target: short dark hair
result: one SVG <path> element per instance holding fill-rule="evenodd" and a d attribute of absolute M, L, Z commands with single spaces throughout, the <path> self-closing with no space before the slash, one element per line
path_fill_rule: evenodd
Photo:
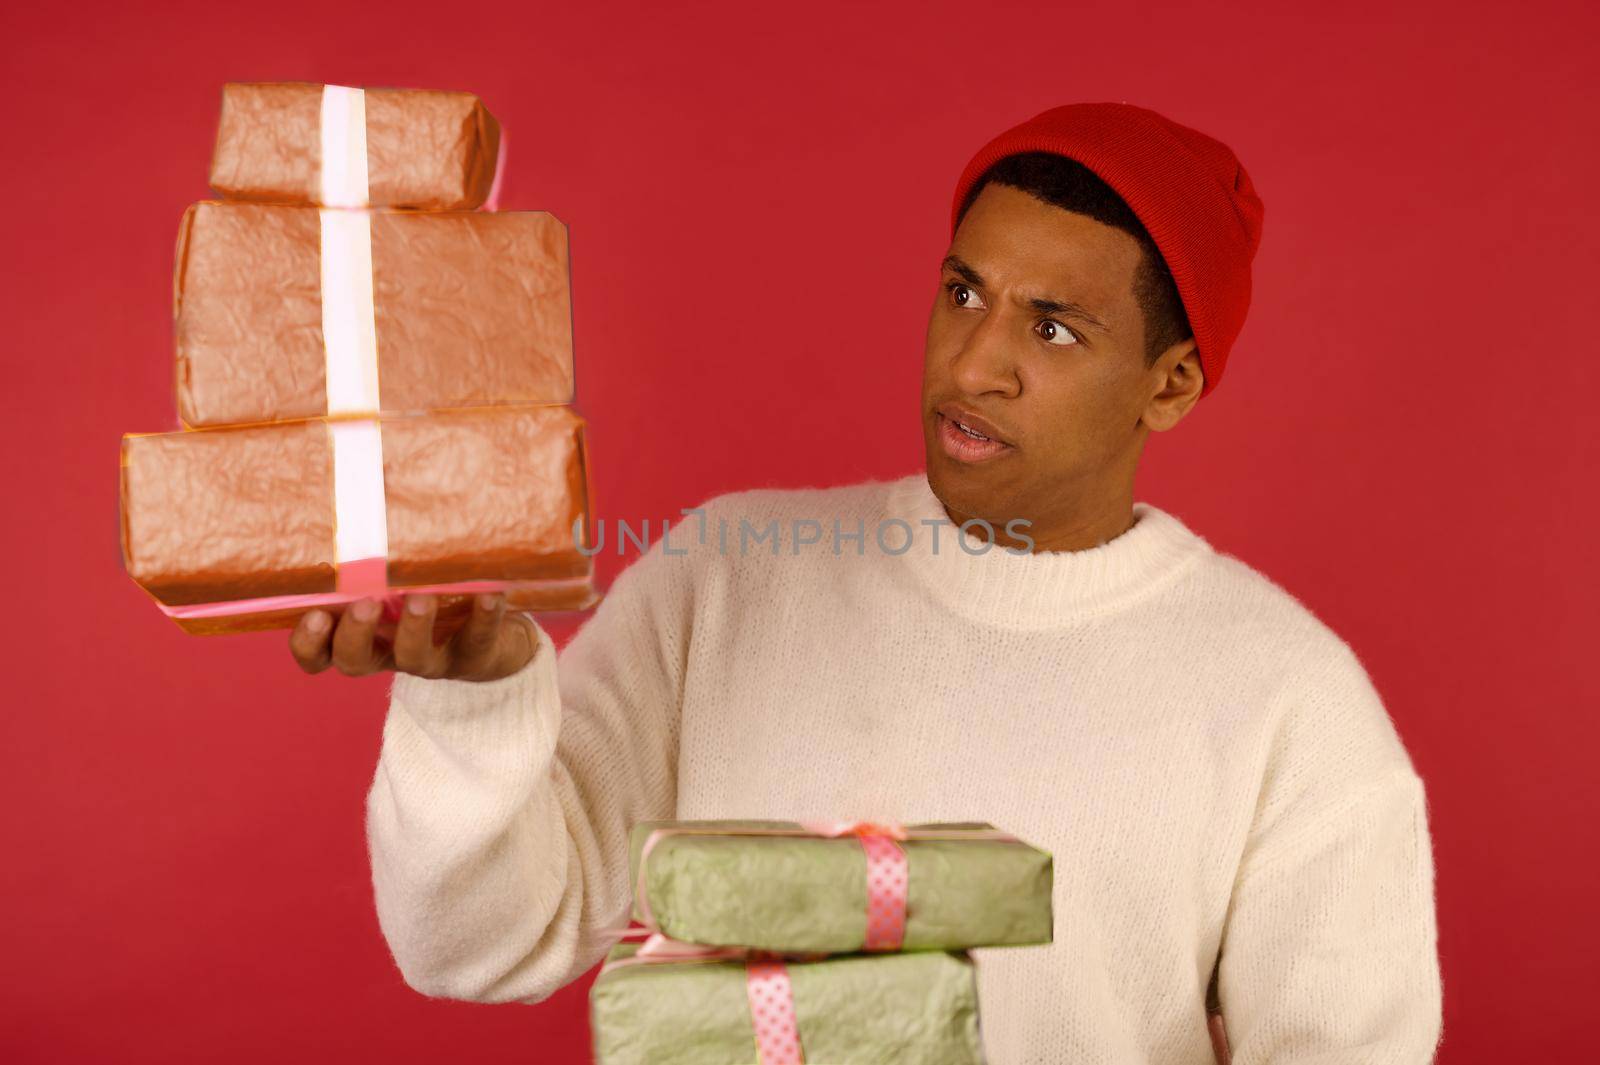
<path fill-rule="evenodd" d="M 1157 245 L 1126 201 L 1086 166 L 1070 158 L 1047 152 L 1025 152 L 1004 157 L 985 171 L 966 194 L 957 218 L 958 225 L 985 185 L 993 182 L 1023 191 L 1046 203 L 1087 216 L 1132 235 L 1139 243 L 1144 253 L 1133 279 L 1133 293 L 1143 313 L 1146 338 L 1146 363 L 1153 364 L 1169 347 L 1193 336 L 1175 281 Z"/>

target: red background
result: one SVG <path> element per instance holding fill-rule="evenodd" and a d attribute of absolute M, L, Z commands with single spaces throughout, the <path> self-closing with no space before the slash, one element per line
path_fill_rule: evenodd
<path fill-rule="evenodd" d="M 1598 221 L 1593 4 L 1346 3 L 1304 15 L 1284 5 L 803 5 L 800 13 L 758 14 L 740 4 L 624 9 L 598 4 L 179 5 L 18 4 L 3 17 L 3 408 L 8 578 L 0 749 L 0 1056 L 12 1061 L 322 1061 L 362 1052 L 390 1061 L 582 1061 L 586 980 L 535 1009 L 431 1002 L 403 985 L 375 924 L 361 825 L 388 681 L 300 674 L 278 633 L 205 640 L 180 634 L 123 574 L 116 533 L 119 434 L 175 428 L 169 312 L 172 245 L 183 206 L 202 196 L 223 80 L 278 79 L 468 88 L 481 94 L 511 132 L 506 206 L 554 210 L 571 228 L 581 408 L 592 421 L 597 517 L 659 520 L 720 490 L 892 477 L 919 467 L 915 388 L 953 181 L 969 154 L 996 130 L 1062 101 L 1106 98 L 1150 105 L 1233 145 L 1267 202 L 1254 305 L 1223 387 L 1147 452 L 1139 492 L 1285 585 L 1351 641 L 1373 674 L 1431 791 L 1446 990 L 1445 1063 L 1571 1059 L 1590 1051 L 1596 991 L 1595 672 L 1579 664 L 1596 639 L 1594 297 Z M 624 563 L 606 547 L 604 581 Z"/>

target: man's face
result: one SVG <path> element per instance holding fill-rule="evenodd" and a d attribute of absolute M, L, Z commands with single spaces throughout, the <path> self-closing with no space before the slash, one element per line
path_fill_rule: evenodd
<path fill-rule="evenodd" d="M 1143 316 L 1132 289 L 1142 252 L 1137 240 L 1121 230 L 1046 203 L 1016 189 L 991 183 L 985 186 L 964 217 L 944 261 L 926 340 L 922 412 L 930 486 L 956 519 L 985 518 L 1004 536 L 1004 524 L 1014 518 L 1027 518 L 1042 531 L 1114 501 L 1129 489 L 1146 429 L 1139 423 L 1165 372 L 1146 364 Z M 963 430 L 958 420 L 991 440 L 978 440 Z"/>

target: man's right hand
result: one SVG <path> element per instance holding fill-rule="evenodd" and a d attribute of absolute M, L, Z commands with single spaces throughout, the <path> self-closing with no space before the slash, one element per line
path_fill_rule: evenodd
<path fill-rule="evenodd" d="M 432 640 L 437 602 L 431 594 L 408 594 L 391 641 L 378 635 L 381 611 L 377 602 L 368 598 L 348 604 L 338 617 L 318 608 L 303 614 L 290 637 L 290 649 L 298 665 L 308 673 L 318 673 L 332 665 L 349 677 L 393 670 L 433 679 L 496 680 L 517 672 L 531 660 L 538 644 L 531 619 L 515 611 L 508 615 L 503 594 L 475 595 L 470 619 L 441 646 Z"/>

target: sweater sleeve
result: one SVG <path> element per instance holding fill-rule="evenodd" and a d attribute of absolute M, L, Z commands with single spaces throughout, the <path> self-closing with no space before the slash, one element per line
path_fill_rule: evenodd
<path fill-rule="evenodd" d="M 669 818 L 675 807 L 680 702 L 692 611 L 690 560 L 659 540 L 615 580 L 608 594 L 558 657 L 549 635 L 539 627 L 536 653 L 520 672 L 488 683 L 394 675 L 377 770 L 367 798 L 367 835 L 378 922 L 406 983 L 429 996 L 488 1002 L 541 1001 L 600 961 L 626 919 L 628 832 L 635 820 Z"/>
<path fill-rule="evenodd" d="M 1433 1060 L 1442 1030 L 1442 987 L 1438 959 L 1433 864 L 1425 790 L 1365 670 L 1342 642 L 1330 665 L 1308 671 L 1296 687 L 1279 725 L 1254 826 L 1235 882 L 1219 965 L 1219 995 L 1234 1065 L 1425 1065 Z"/>

